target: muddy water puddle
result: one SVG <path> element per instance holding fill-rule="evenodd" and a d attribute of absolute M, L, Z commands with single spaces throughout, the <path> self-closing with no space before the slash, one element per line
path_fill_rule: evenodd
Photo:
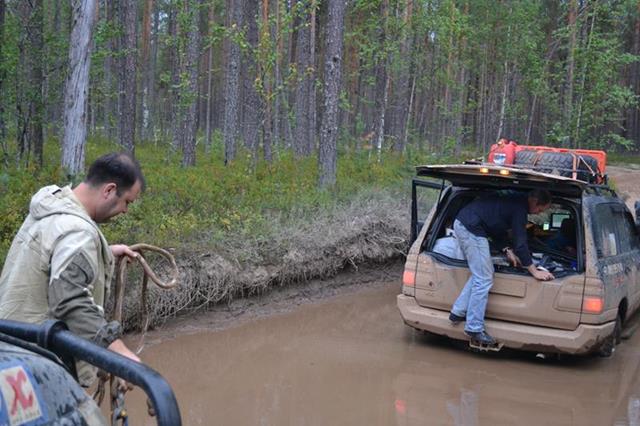
<path fill-rule="evenodd" d="M 620 346 L 612 359 L 541 360 L 532 355 L 515 352 L 504 352 L 489 356 L 471 353 L 459 345 L 413 331 L 403 324 L 395 305 L 399 284 L 395 282 L 377 288 L 364 290 L 320 303 L 302 306 L 291 312 L 252 320 L 231 328 L 176 337 L 146 348 L 142 354 L 144 361 L 164 375 L 172 385 L 178 399 L 184 425 L 514 425 L 533 424 L 576 425 L 640 425 L 640 354 L 638 333 Z M 156 423 L 146 417 L 144 398 L 140 391 L 134 391 L 127 401 L 132 425 Z"/>

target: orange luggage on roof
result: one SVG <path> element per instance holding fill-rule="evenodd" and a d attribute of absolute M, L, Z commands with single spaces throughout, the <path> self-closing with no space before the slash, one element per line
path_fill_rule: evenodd
<path fill-rule="evenodd" d="M 501 138 L 497 143 L 492 145 L 488 157 L 488 161 L 495 164 L 502 165 L 510 165 L 514 164 L 517 150 L 518 146 L 516 142 L 508 140 L 505 138 Z"/>

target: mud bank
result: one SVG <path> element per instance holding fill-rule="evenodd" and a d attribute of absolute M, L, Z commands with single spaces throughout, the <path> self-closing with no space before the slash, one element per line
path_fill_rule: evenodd
<path fill-rule="evenodd" d="M 175 290 L 163 291 L 152 288 L 149 302 L 151 323 L 157 325 L 167 319 L 181 314 L 208 309 L 221 303 L 227 304 L 234 299 L 266 294 L 273 289 L 285 286 L 306 286 L 310 279 L 331 277 L 346 268 L 356 268 L 364 264 L 377 264 L 402 259 L 408 247 L 409 227 L 409 202 L 396 195 L 380 193 L 368 197 L 365 193 L 347 205 L 336 207 L 333 211 L 319 212 L 310 220 L 291 220 L 267 240 L 259 240 L 246 236 L 239 236 L 214 250 L 194 251 L 176 250 L 176 257 L 180 271 L 179 285 Z M 135 284 L 127 286 L 124 313 L 125 329 L 134 329 L 140 324 L 139 291 L 138 279 L 133 274 L 128 281 Z M 156 268 L 162 271 L 162 264 L 156 264 Z"/>
<path fill-rule="evenodd" d="M 191 313 L 210 309 L 221 303 L 227 306 L 232 300 L 263 295 L 282 286 L 305 287 L 311 279 L 332 277 L 346 268 L 356 268 L 360 265 L 402 261 L 408 248 L 409 228 L 409 191 L 405 194 L 384 193 L 362 194 L 347 205 L 338 206 L 332 211 L 320 212 L 311 219 L 284 221 L 282 228 L 267 240 L 258 240 L 245 235 L 233 239 L 223 246 L 205 252 L 177 250 L 176 255 L 180 269 L 180 284 L 176 290 L 167 292 L 151 289 L 150 308 L 151 324 L 157 325 L 180 314 Z M 618 192 L 633 212 L 633 203 L 640 198 L 640 168 L 609 166 L 607 171 Z M 126 330 L 136 329 L 140 323 L 139 286 L 132 285 L 127 295 L 124 312 Z"/>

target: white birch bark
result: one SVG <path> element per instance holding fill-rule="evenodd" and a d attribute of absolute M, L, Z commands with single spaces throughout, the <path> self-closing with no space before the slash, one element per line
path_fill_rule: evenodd
<path fill-rule="evenodd" d="M 69 75 L 66 81 L 64 99 L 64 132 L 62 148 L 62 166 L 71 177 L 80 174 L 84 169 L 87 128 L 87 104 L 89 83 L 90 51 L 96 4 L 96 0 L 71 0 L 73 21 L 69 53 Z"/>

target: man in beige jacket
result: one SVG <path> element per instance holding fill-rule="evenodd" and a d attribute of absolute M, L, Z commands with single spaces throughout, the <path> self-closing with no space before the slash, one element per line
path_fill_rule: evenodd
<path fill-rule="evenodd" d="M 128 205 L 137 199 L 144 186 L 144 177 L 136 160 L 127 154 L 113 153 L 99 158 L 91 165 L 85 180 L 72 190 L 70 186 L 61 188 L 55 185 L 42 188 L 32 198 L 28 215 L 13 241 L 0 276 L 0 318 L 39 324 L 48 319 L 63 320 L 73 333 L 136 361 L 141 361 L 121 340 L 122 329 L 119 323 L 106 321 L 103 309 L 113 274 L 115 257 L 126 255 L 132 257 L 138 256 L 125 245 L 109 245 L 97 225 L 119 214 L 127 212 Z"/>

